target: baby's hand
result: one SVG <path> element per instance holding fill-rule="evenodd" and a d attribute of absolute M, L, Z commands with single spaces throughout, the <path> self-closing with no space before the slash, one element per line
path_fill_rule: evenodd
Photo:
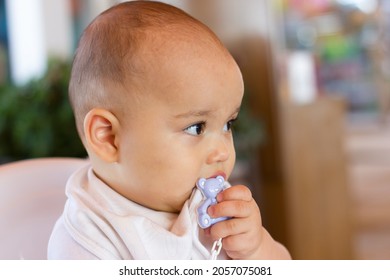
<path fill-rule="evenodd" d="M 285 258 L 290 258 L 289 254 L 285 248 L 274 240 L 263 227 L 259 208 L 252 196 L 251 192 L 246 186 L 240 185 L 229 187 L 217 196 L 218 203 L 209 207 L 208 211 L 209 215 L 213 218 L 224 216 L 232 217 L 231 219 L 217 223 L 210 228 L 211 237 L 215 240 L 223 238 L 222 244 L 224 249 L 229 257 L 233 259 L 262 259 Z"/>

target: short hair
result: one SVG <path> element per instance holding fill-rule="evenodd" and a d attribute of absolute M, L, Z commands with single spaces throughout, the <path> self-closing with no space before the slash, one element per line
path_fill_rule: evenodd
<path fill-rule="evenodd" d="M 130 92 L 135 89 L 131 86 L 136 79 L 142 77 L 143 71 L 142 61 L 136 56 L 146 41 L 152 40 L 156 33 L 151 31 L 168 32 L 174 36 L 179 31 L 192 37 L 195 30 L 200 31 L 209 35 L 207 40 L 211 39 L 215 43 L 222 45 L 217 37 L 203 24 L 178 8 L 163 3 L 151 1 L 131 1 L 122 3 L 112 7 L 99 15 L 84 31 L 81 37 L 74 57 L 69 85 L 69 97 L 74 113 L 79 134 L 83 136 L 83 121 L 87 113 L 93 108 L 101 107 L 121 115 L 120 109 L 123 98 L 123 92 Z"/>

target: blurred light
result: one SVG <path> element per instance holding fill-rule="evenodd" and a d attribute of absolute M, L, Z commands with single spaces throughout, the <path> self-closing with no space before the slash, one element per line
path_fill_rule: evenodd
<path fill-rule="evenodd" d="M 378 0 L 337 0 L 338 3 L 342 5 L 351 5 L 355 6 L 363 12 L 366 13 L 372 13 L 377 9 L 378 5 Z"/>
<path fill-rule="evenodd" d="M 342 24 L 339 17 L 334 14 L 330 13 L 326 14 L 324 14 L 320 16 L 318 16 L 315 20 L 315 22 L 317 29 L 319 35 L 329 35 L 333 34 L 338 33 L 342 30 Z"/>
<path fill-rule="evenodd" d="M 288 68 L 288 76 L 290 95 L 291 100 L 296 104 L 307 104 L 311 102 L 315 99 L 317 91 L 316 85 L 315 70 L 315 65 L 312 53 L 308 51 L 295 51 L 289 54 L 287 70 Z"/>
<path fill-rule="evenodd" d="M 46 58 L 44 42 L 44 31 L 42 12 L 42 4 L 41 0 L 7 0 L 6 5 L 8 21 L 8 29 L 10 48 L 11 73 L 13 81 L 17 84 L 23 84 L 29 81 L 30 79 L 41 76 L 44 72 L 46 68 Z"/>

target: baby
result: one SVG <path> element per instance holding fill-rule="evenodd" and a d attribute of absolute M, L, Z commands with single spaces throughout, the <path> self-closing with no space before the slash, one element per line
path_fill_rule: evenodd
<path fill-rule="evenodd" d="M 69 92 L 79 134 L 89 155 L 90 165 L 76 172 L 68 181 L 66 191 L 68 198 L 64 211 L 54 228 L 49 244 L 48 255 L 49 259 L 209 259 L 213 242 L 222 238 L 222 251 L 218 258 L 237 259 L 287 259 L 291 257 L 284 247 L 273 239 L 263 227 L 259 209 L 247 187 L 242 185 L 232 186 L 216 196 L 218 203 L 208 208 L 208 214 L 213 218 L 224 216 L 231 217 L 204 230 L 197 225 L 196 210 L 202 199 L 201 192 L 194 187 L 198 178 L 213 178 L 219 176 L 228 179 L 236 162 L 231 127 L 237 117 L 243 96 L 243 80 L 239 69 L 233 58 L 215 35 L 204 25 L 177 8 L 161 3 L 149 1 L 133 1 L 120 4 L 102 13 L 87 27 L 82 36 L 74 59 L 69 88 Z"/>

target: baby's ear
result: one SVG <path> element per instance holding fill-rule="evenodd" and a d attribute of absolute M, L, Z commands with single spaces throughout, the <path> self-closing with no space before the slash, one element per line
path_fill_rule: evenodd
<path fill-rule="evenodd" d="M 119 153 L 117 143 L 118 141 L 117 136 L 117 132 L 119 128 L 119 122 L 115 115 L 108 111 L 104 109 L 94 108 L 88 112 L 84 120 L 84 131 L 86 143 L 87 148 L 101 159 L 105 161 L 110 163 L 118 161 Z"/>

